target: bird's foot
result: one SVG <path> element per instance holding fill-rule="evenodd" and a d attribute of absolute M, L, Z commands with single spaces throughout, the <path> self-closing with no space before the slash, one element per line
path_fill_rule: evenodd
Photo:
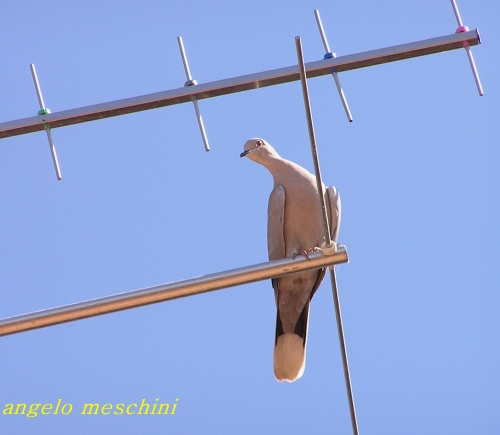
<path fill-rule="evenodd" d="M 294 253 L 293 256 L 293 261 L 298 255 L 302 255 L 309 261 L 310 261 L 309 254 L 310 254 L 321 251 L 321 249 L 316 247 L 307 250 L 303 250 L 297 253 Z"/>

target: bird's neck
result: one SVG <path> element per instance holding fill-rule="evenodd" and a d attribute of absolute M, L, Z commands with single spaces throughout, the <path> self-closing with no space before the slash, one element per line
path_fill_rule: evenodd
<path fill-rule="evenodd" d="M 273 177 L 276 172 L 278 172 L 283 163 L 283 159 L 278 155 L 269 155 L 265 157 L 267 158 L 261 160 L 260 163 L 270 171 L 273 175 Z"/>
<path fill-rule="evenodd" d="M 284 159 L 279 156 L 270 156 L 261 163 L 269 170 L 273 177 L 275 184 L 281 184 L 294 175 L 301 168 L 292 162 Z"/>

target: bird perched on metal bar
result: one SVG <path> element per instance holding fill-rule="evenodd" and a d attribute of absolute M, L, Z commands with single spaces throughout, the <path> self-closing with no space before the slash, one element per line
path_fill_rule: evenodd
<path fill-rule="evenodd" d="M 283 159 L 269 143 L 259 138 L 253 138 L 246 142 L 240 157 L 246 157 L 266 167 L 274 178 L 274 187 L 270 195 L 268 207 L 268 252 L 270 261 L 300 255 L 306 255 L 315 250 L 325 242 L 325 231 L 323 227 L 322 213 L 315 176 L 305 169 L 290 161 Z M 326 269 L 306 271 L 272 279 L 277 308 L 276 330 L 274 354 L 274 372 L 277 380 L 292 382 L 301 377 L 305 367 L 307 332 L 310 301 L 324 278 Z M 332 241 L 337 242 L 341 213 L 340 196 L 335 188 L 323 186 L 323 194 L 326 202 Z"/>

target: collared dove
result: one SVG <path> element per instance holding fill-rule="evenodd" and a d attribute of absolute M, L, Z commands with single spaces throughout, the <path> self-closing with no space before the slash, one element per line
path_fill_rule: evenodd
<path fill-rule="evenodd" d="M 272 146 L 263 139 L 255 138 L 247 141 L 244 146 L 244 150 L 239 157 L 246 157 L 263 165 L 271 172 L 274 180 L 274 187 L 270 195 L 268 207 L 268 251 L 270 260 L 293 257 L 299 254 L 306 255 L 325 241 L 321 209 L 315 176 L 305 169 L 290 161 L 281 158 Z M 277 313 L 274 358 L 274 372 L 277 380 L 293 382 L 302 376 L 305 366 L 307 329 L 310 301 L 325 276 L 325 269 L 307 271 L 272 279 L 277 308 Z M 332 238 L 336 243 L 339 229 L 341 209 L 339 194 L 334 187 L 323 186 Z"/>

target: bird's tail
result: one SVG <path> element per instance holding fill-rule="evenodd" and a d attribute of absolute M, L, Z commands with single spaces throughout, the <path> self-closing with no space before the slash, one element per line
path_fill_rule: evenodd
<path fill-rule="evenodd" d="M 305 368 L 307 331 L 309 310 L 309 300 L 305 305 L 299 317 L 293 333 L 284 333 L 279 313 L 279 309 L 277 315 L 276 334 L 274 354 L 274 370 L 275 376 L 278 381 L 285 381 L 292 382 L 301 377 Z"/>

